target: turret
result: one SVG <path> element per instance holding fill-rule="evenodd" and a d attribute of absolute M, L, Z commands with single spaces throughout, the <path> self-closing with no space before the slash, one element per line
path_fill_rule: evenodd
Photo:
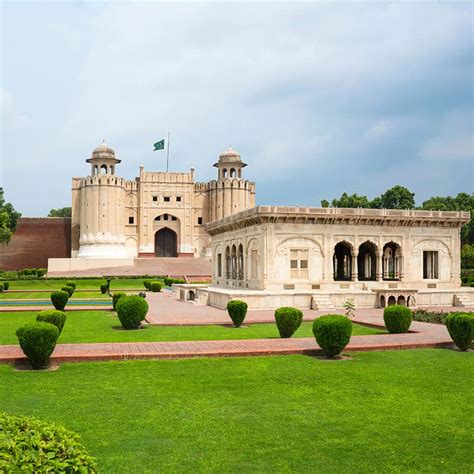
<path fill-rule="evenodd" d="M 86 162 L 91 164 L 91 176 L 108 174 L 115 175 L 115 166 L 121 162 L 121 160 L 116 159 L 114 150 L 106 145 L 104 140 L 101 145 L 93 150 L 91 158 L 87 159 Z"/>
<path fill-rule="evenodd" d="M 228 149 L 221 153 L 217 162 L 213 166 L 218 168 L 218 180 L 222 180 L 228 178 L 242 178 L 242 169 L 248 165 L 242 162 L 240 154 L 235 150 L 230 147 Z"/>

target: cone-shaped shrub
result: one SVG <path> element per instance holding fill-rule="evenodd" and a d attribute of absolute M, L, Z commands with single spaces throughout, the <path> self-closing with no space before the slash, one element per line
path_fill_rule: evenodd
<path fill-rule="evenodd" d="M 74 292 L 74 288 L 71 287 L 67 285 L 63 287 L 62 286 L 61 291 L 67 292 L 70 298 L 72 296 Z"/>
<path fill-rule="evenodd" d="M 116 292 L 118 293 L 114 293 L 112 297 L 113 307 L 114 310 L 116 311 L 117 304 L 120 298 L 126 296 L 126 293 L 122 292 Z"/>
<path fill-rule="evenodd" d="M 151 281 L 149 280 L 145 280 L 144 279 L 143 284 L 145 288 L 145 289 L 150 290 Z"/>
<path fill-rule="evenodd" d="M 412 311 L 407 307 L 399 305 L 394 305 L 384 308 L 384 322 L 387 329 L 389 333 L 395 334 L 400 333 L 404 333 L 408 332 L 410 326 L 413 318 Z"/>
<path fill-rule="evenodd" d="M 158 281 L 152 281 L 150 284 L 150 288 L 152 292 L 160 292 L 162 287 L 161 283 Z"/>
<path fill-rule="evenodd" d="M 76 283 L 72 281 L 68 281 L 67 283 L 66 281 L 66 286 L 69 286 L 72 287 L 75 291 L 76 287 Z"/>
<path fill-rule="evenodd" d="M 302 322 L 303 317 L 303 313 L 299 309 L 291 307 L 280 307 L 275 312 L 275 319 L 278 330 L 281 338 L 290 338 L 296 331 L 300 326 Z"/>
<path fill-rule="evenodd" d="M 462 351 L 467 351 L 471 346 L 474 339 L 474 313 L 450 313 L 446 318 L 446 326 L 451 337 L 458 348 Z"/>
<path fill-rule="evenodd" d="M 9 288 L 9 282 L 7 281 L 2 282 L 3 284 L 4 290 L 8 290 Z"/>
<path fill-rule="evenodd" d="M 244 320 L 246 316 L 248 306 L 246 302 L 238 300 L 232 300 L 227 303 L 227 310 L 230 317 L 235 327 L 240 327 Z"/>
<path fill-rule="evenodd" d="M 44 310 L 37 314 L 36 321 L 41 322 L 46 322 L 54 325 L 59 329 L 59 336 L 63 329 L 64 325 L 66 321 L 66 315 L 63 311 L 55 310 Z"/>
<path fill-rule="evenodd" d="M 352 330 L 352 323 L 348 317 L 341 315 L 325 315 L 316 319 L 313 324 L 313 333 L 318 344 L 326 357 L 333 357 L 339 355 L 350 341 Z"/>
<path fill-rule="evenodd" d="M 107 284 L 104 284 L 100 285 L 100 290 L 102 294 L 106 294 L 108 290 L 108 286 Z"/>
<path fill-rule="evenodd" d="M 119 319 L 124 329 L 136 329 L 140 327 L 141 323 L 145 318 L 148 311 L 148 304 L 145 299 L 136 295 L 131 296 L 124 296 L 120 298 L 117 304 L 116 309 Z"/>
<path fill-rule="evenodd" d="M 16 333 L 21 347 L 34 369 L 40 369 L 46 367 L 48 364 L 50 356 L 54 350 L 59 334 L 58 328 L 52 324 L 44 322 L 34 322 L 25 325 L 19 328 Z"/>
<path fill-rule="evenodd" d="M 51 293 L 51 300 L 56 310 L 58 310 L 63 311 L 65 308 L 69 298 L 69 293 L 65 291 L 58 291 Z"/>
<path fill-rule="evenodd" d="M 3 292 L 4 290 L 4 283 L 0 283 L 0 292 Z"/>

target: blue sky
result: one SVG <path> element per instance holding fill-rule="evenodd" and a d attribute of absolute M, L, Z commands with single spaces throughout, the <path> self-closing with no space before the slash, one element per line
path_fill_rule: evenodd
<path fill-rule="evenodd" d="M 397 183 L 414 190 L 418 203 L 431 196 L 474 190 L 473 99 L 473 3 L 331 3 L 187 4 L 71 2 L 55 3 L 2 3 L 1 86 L 2 123 L 0 184 L 5 188 L 6 196 L 26 216 L 46 215 L 50 208 L 70 205 L 70 177 L 87 175 L 89 168 L 84 161 L 104 137 L 122 161 L 116 173 L 133 180 L 141 163 L 149 170 L 165 170 L 166 152 L 152 152 L 152 144 L 171 128 L 171 170 L 184 172 L 194 165 L 199 181 L 215 178 L 213 164 L 220 152 L 231 144 L 249 165 L 245 176 L 257 182 L 257 203 L 319 206 L 321 198 L 332 199 L 345 191 L 374 197 Z"/>

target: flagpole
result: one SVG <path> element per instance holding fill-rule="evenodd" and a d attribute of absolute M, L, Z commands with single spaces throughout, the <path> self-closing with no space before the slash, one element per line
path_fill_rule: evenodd
<path fill-rule="evenodd" d="M 170 131 L 168 130 L 167 148 L 167 165 L 166 172 L 168 172 L 169 168 L 169 159 L 170 141 Z"/>

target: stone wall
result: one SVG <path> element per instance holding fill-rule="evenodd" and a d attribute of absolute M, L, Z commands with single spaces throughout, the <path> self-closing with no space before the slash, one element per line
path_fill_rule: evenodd
<path fill-rule="evenodd" d="M 17 270 L 27 268 L 47 268 L 48 264 L 48 258 L 69 258 L 71 254 L 71 218 L 19 218 L 17 229 L 8 246 L 0 245 L 0 269 L 5 270 Z"/>

